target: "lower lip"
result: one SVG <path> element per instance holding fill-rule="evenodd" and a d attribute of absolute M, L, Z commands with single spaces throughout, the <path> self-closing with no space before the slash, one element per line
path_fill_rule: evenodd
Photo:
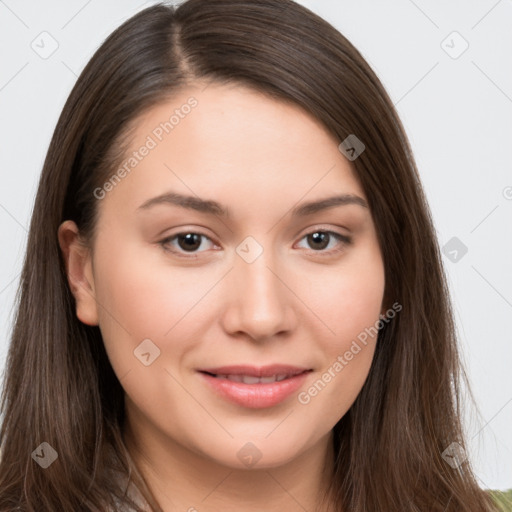
<path fill-rule="evenodd" d="M 266 408 L 274 406 L 282 402 L 301 387 L 310 372 L 306 372 L 283 380 L 270 383 L 247 384 L 233 381 L 223 378 L 218 378 L 205 373 L 199 372 L 208 384 L 219 394 L 225 398 L 238 405 L 248 408 Z"/>

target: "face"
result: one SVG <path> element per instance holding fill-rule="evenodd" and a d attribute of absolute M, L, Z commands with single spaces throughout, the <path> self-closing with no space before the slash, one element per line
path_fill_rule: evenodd
<path fill-rule="evenodd" d="M 349 162 L 338 149 L 338 142 L 316 120 L 296 106 L 277 101 L 242 86 L 211 85 L 204 89 L 192 87 L 149 111 L 137 121 L 125 168 L 97 191 L 99 215 L 91 248 L 75 267 L 83 275 L 88 291 L 75 290 L 78 317 L 87 324 L 99 324 L 110 362 L 125 391 L 127 415 L 134 428 L 161 441 L 230 467 L 246 467 L 250 456 L 261 457 L 257 467 L 276 467 L 321 444 L 355 400 L 369 372 L 377 337 L 361 334 L 377 323 L 383 310 L 384 268 L 374 226 L 365 195 Z M 322 202 L 335 196 L 351 196 L 351 200 Z"/>

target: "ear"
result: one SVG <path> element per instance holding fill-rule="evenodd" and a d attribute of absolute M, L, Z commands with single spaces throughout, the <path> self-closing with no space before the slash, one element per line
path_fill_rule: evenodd
<path fill-rule="evenodd" d="M 80 237 L 79 231 L 75 223 L 69 220 L 64 222 L 59 226 L 58 233 L 58 238 L 66 269 L 66 272 L 69 285 L 76 302 L 76 314 L 80 321 L 88 325 L 98 325 L 98 310 L 96 300 L 92 268 L 91 251 L 83 242 Z"/>

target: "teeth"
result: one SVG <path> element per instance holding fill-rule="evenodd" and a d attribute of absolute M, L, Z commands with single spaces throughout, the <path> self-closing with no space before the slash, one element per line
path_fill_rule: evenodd
<path fill-rule="evenodd" d="M 259 379 L 258 380 L 262 383 L 272 383 L 276 381 L 276 376 L 271 376 L 267 377 L 262 377 Z"/>
<path fill-rule="evenodd" d="M 248 384 L 253 384 L 260 383 L 261 381 L 259 377 L 251 376 L 241 376 L 242 378 L 243 383 Z"/>
<path fill-rule="evenodd" d="M 247 384 L 268 383 L 278 382 L 284 380 L 289 376 L 286 374 L 279 374 L 274 376 L 264 377 L 259 378 L 255 376 L 241 375 L 217 375 L 216 378 L 227 379 L 233 381 Z"/>

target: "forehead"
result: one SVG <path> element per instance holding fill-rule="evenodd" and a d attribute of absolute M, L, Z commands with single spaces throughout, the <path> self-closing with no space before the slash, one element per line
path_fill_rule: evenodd
<path fill-rule="evenodd" d="M 316 119 L 297 105 L 274 99 L 258 91 L 239 85 L 210 84 L 206 87 L 197 85 L 188 87 L 167 100 L 151 108 L 133 122 L 129 147 L 119 167 L 124 167 L 123 177 L 108 196 L 123 196 L 122 201 L 138 201 L 170 191 L 215 198 L 226 204 L 261 208 L 262 204 L 274 203 L 278 205 L 298 202 L 302 197 L 310 199 L 329 193 L 351 193 L 364 197 L 364 193 L 350 163 L 338 150 L 339 141 Z"/>

